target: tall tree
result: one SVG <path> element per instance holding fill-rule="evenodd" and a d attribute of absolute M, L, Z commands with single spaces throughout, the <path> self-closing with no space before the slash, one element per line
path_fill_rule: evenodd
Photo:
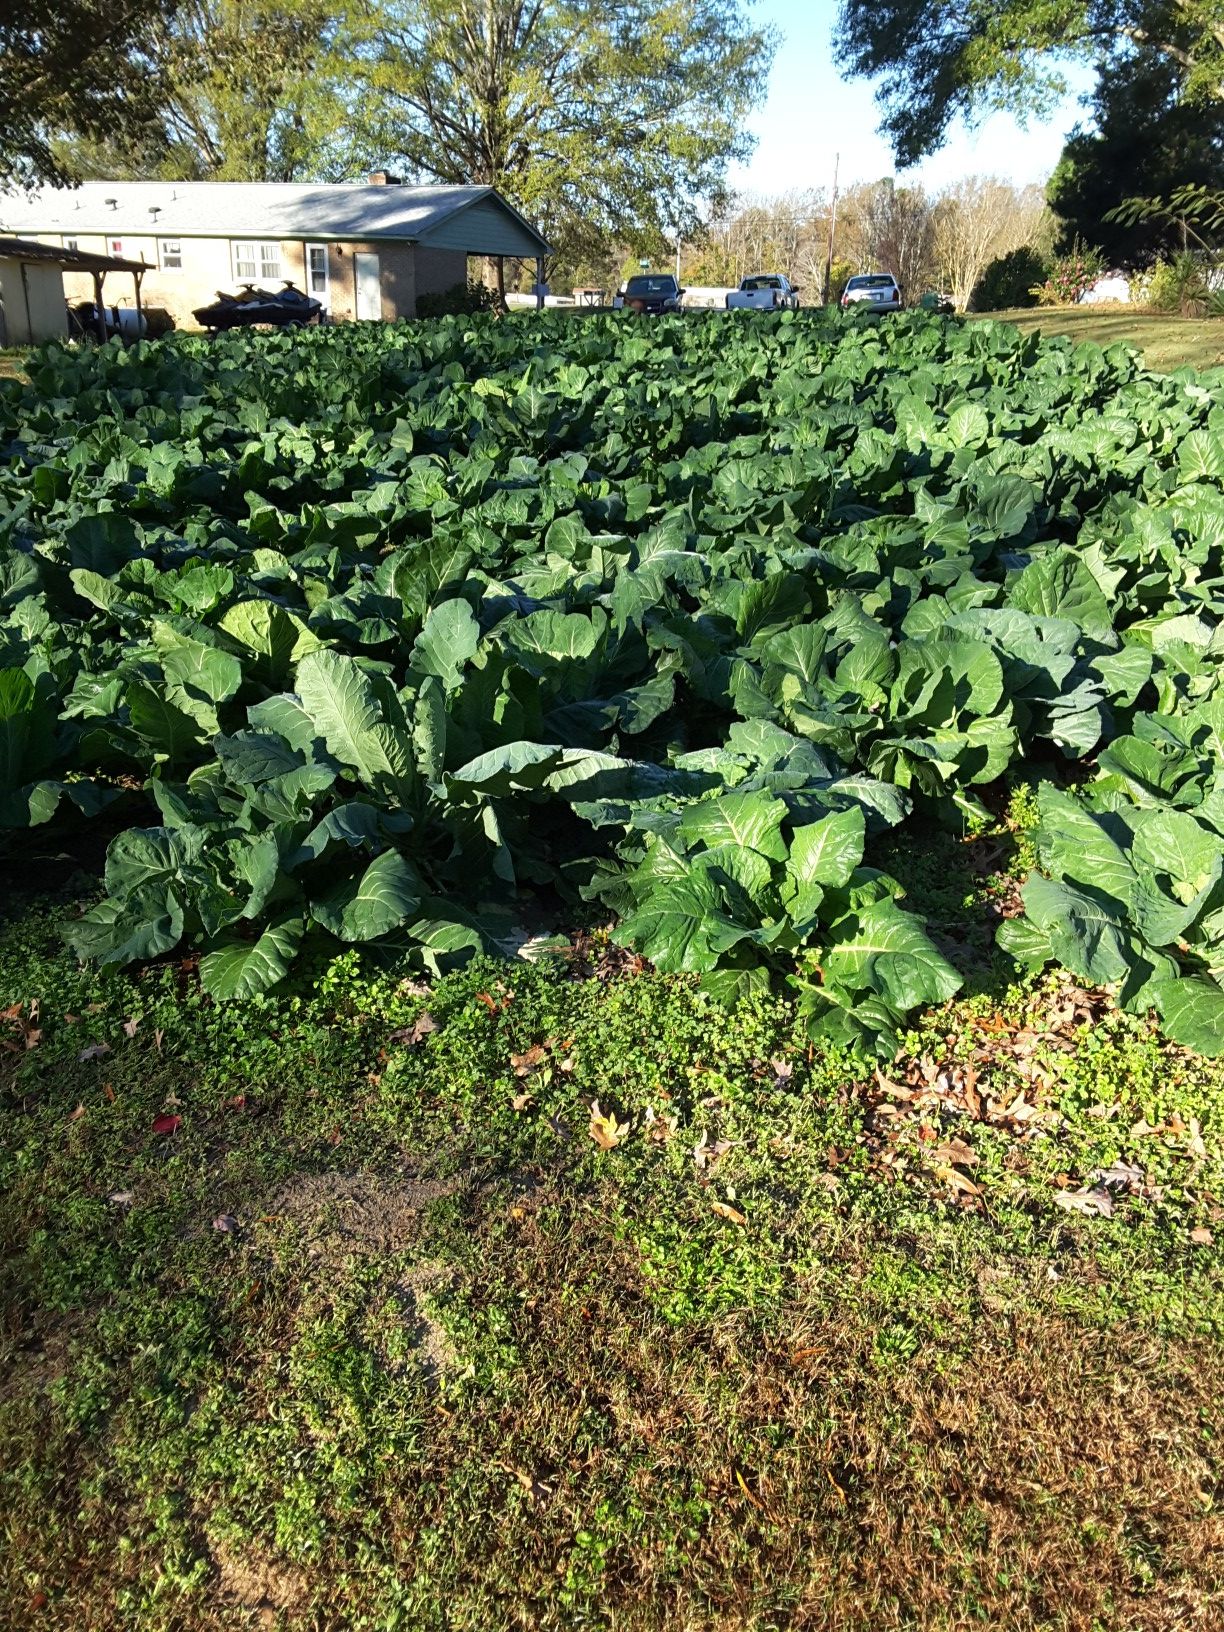
<path fill-rule="evenodd" d="M 990 261 L 1036 241 L 1047 209 L 1040 187 L 1018 188 L 995 177 L 969 176 L 947 188 L 940 196 L 935 207 L 933 248 L 942 283 L 958 309 L 967 309 L 975 286 Z"/>
<path fill-rule="evenodd" d="M 742 116 L 761 96 L 772 51 L 770 36 L 750 23 L 749 8 L 738 0 L 383 0 L 378 45 L 371 51 L 368 72 L 375 103 L 384 109 L 387 152 L 417 176 L 453 183 L 476 182 L 494 185 L 523 209 L 575 259 L 602 235 L 633 245 L 689 234 L 697 225 L 699 199 L 717 202 L 724 193 L 727 166 L 751 149 Z"/>
<path fill-rule="evenodd" d="M 839 208 L 838 253 L 851 261 L 858 272 L 890 272 L 896 279 L 906 300 L 914 300 L 935 276 L 933 204 L 921 187 L 899 186 L 890 176 L 875 183 L 858 185 L 847 190 Z"/>
<path fill-rule="evenodd" d="M 1100 247 L 1109 263 L 1135 265 L 1185 248 L 1185 237 L 1175 222 L 1155 219 L 1124 222 L 1107 218 L 1127 197 L 1165 195 L 1184 184 L 1216 185 L 1224 175 L 1224 101 L 1188 103 L 1180 99 L 1178 67 L 1157 53 L 1145 51 L 1103 72 L 1092 100 L 1092 126 L 1071 132 L 1047 188 L 1047 198 L 1060 222 L 1060 248 L 1067 249 L 1076 238 Z"/>
<path fill-rule="evenodd" d="M 100 142 L 68 138 L 55 145 L 64 169 L 80 180 L 93 176 L 268 181 L 341 178 L 372 157 L 362 146 L 363 126 L 348 101 L 354 85 L 350 53 L 370 14 L 363 0 L 331 0 L 325 7 L 312 0 L 180 0 L 172 25 L 162 32 L 151 55 L 158 98 L 158 121 L 131 134 L 121 131 Z"/>
<path fill-rule="evenodd" d="M 1138 47 L 1158 53 L 1177 70 L 1180 94 L 1188 101 L 1224 98 L 1224 0 L 978 0 L 967 6 L 960 0 L 842 0 L 838 31 L 837 61 L 852 75 L 881 78 L 882 126 L 903 168 L 939 147 L 953 119 L 999 108 L 1037 117 L 1065 92 L 1064 64 L 1077 59 L 1094 65 L 1126 59 Z"/>
<path fill-rule="evenodd" d="M 173 0 L 10 0 L 0 11 L 0 186 L 60 182 L 67 179 L 55 147 L 56 135 L 70 130 L 88 140 L 103 141 L 116 135 L 135 142 L 157 128 L 162 90 L 154 64 L 174 9 Z"/>

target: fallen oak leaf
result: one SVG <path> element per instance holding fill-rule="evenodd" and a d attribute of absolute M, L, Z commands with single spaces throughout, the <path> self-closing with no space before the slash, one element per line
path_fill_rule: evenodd
<path fill-rule="evenodd" d="M 389 1034 L 388 1041 L 392 1043 L 404 1043 L 410 1046 L 415 1046 L 422 1042 L 426 1036 L 440 1029 L 438 1023 L 428 1011 L 423 1011 L 410 1027 L 398 1029 Z"/>
<path fill-rule="evenodd" d="M 125 1035 L 130 1039 L 134 1037 L 139 1027 L 140 1023 L 138 1017 L 131 1017 L 123 1022 L 122 1029 Z"/>
<path fill-rule="evenodd" d="M 963 1140 L 957 1137 L 950 1140 L 929 1154 L 928 1158 L 936 1167 L 953 1166 L 975 1166 L 979 1160 L 977 1153 Z"/>
<path fill-rule="evenodd" d="M 177 1114 L 161 1114 L 154 1118 L 152 1125 L 152 1131 L 159 1135 L 172 1135 L 177 1131 L 183 1119 Z"/>
<path fill-rule="evenodd" d="M 86 1108 L 83 1103 L 79 1103 L 73 1111 L 69 1113 L 66 1119 L 69 1122 L 73 1122 L 84 1116 Z"/>
<path fill-rule="evenodd" d="M 1068 1211 L 1078 1211 L 1088 1216 L 1099 1215 L 1111 1218 L 1113 1211 L 1113 1199 L 1108 1189 L 1099 1186 L 1094 1188 L 1085 1187 L 1075 1190 L 1064 1189 L 1055 1193 L 1054 1200 L 1056 1204 Z"/>
<path fill-rule="evenodd" d="M 1145 1172 L 1140 1166 L 1117 1160 L 1108 1169 L 1099 1169 L 1091 1174 L 1090 1181 L 1093 1185 L 1102 1186 L 1106 1189 L 1124 1191 L 1135 1189 L 1142 1190 L 1145 1182 Z"/>
<path fill-rule="evenodd" d="M 914 1091 L 909 1087 L 899 1084 L 884 1076 L 877 1066 L 875 1073 L 876 1083 L 885 1093 L 894 1098 L 904 1101 L 908 1101 L 914 1098 Z"/>
<path fill-rule="evenodd" d="M 1213 1233 L 1209 1228 L 1201 1226 L 1190 1229 L 1189 1236 L 1190 1241 L 1197 1245 L 1211 1245 L 1214 1239 Z"/>

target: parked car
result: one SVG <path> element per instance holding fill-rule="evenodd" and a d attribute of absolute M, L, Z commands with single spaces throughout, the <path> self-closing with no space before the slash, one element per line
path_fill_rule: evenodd
<path fill-rule="evenodd" d="M 640 314 L 656 315 L 664 312 L 679 312 L 684 291 L 673 274 L 646 273 L 631 277 L 614 298 L 614 307 L 628 309 Z"/>
<path fill-rule="evenodd" d="M 799 286 L 793 286 L 785 276 L 778 274 L 756 274 L 744 278 L 736 291 L 729 293 L 726 298 L 726 310 L 741 309 L 770 310 L 785 308 L 796 310 L 799 306 Z"/>
<path fill-rule="evenodd" d="M 864 306 L 871 310 L 888 311 L 900 311 L 903 304 L 899 287 L 893 274 L 872 273 L 852 276 L 847 283 L 841 298 L 843 311 L 853 306 Z"/>
<path fill-rule="evenodd" d="M 271 292 L 248 283 L 237 296 L 218 291 L 216 303 L 194 310 L 193 315 L 199 323 L 211 333 L 243 326 L 267 324 L 279 327 L 301 326 L 321 318 L 323 307 L 319 301 L 304 294 L 287 279 L 280 291 Z"/>

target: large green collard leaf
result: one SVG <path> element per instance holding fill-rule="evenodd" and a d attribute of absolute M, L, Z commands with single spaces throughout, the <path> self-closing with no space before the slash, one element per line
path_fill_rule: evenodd
<path fill-rule="evenodd" d="M 686 876 L 652 890 L 646 901 L 620 923 L 613 935 L 620 944 L 634 947 L 665 973 L 713 971 L 721 954 L 749 935 L 749 930 L 728 918 L 721 889 L 709 874 L 696 869 Z"/>
<path fill-rule="evenodd" d="M 896 1011 L 903 1013 L 924 1004 L 948 1001 L 961 988 L 961 977 L 930 940 L 919 919 L 901 910 L 892 899 L 884 899 L 840 921 L 819 950 L 824 984 L 850 993 L 876 993 Z"/>
<path fill-rule="evenodd" d="M 245 600 L 229 608 L 218 621 L 217 627 L 240 651 L 246 673 L 271 690 L 288 685 L 295 664 L 311 652 L 319 649 L 321 643 L 302 621 L 286 608 L 267 600 Z"/>
<path fill-rule="evenodd" d="M 269 989 L 285 978 L 302 941 L 304 926 L 300 918 L 287 917 L 271 924 L 253 941 L 233 937 L 221 939 L 200 961 L 200 976 L 204 991 L 217 1000 L 250 998 Z"/>
<path fill-rule="evenodd" d="M 396 852 L 389 850 L 374 859 L 363 872 L 346 877 L 311 899 L 311 913 L 319 924 L 343 941 L 368 941 L 387 935 L 407 922 L 419 905 L 424 892 L 420 880 L 409 862 Z"/>
<path fill-rule="evenodd" d="M 774 860 L 783 861 L 788 853 L 780 830 L 787 814 L 785 803 L 759 791 L 727 794 L 713 800 L 692 805 L 685 810 L 681 818 L 680 829 L 687 843 L 692 844 L 699 842 L 709 847 L 725 844 L 749 848 Z"/>

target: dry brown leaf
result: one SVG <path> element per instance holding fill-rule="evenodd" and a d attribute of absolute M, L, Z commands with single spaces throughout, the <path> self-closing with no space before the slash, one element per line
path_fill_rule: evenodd
<path fill-rule="evenodd" d="M 714 1199 L 711 1203 L 711 1210 L 720 1217 L 738 1226 L 745 1227 L 748 1221 L 746 1216 L 736 1208 L 727 1203 Z"/>
<path fill-rule="evenodd" d="M 415 1046 L 422 1042 L 426 1036 L 438 1030 L 438 1023 L 428 1011 L 423 1011 L 410 1027 L 398 1029 L 389 1035 L 388 1041 L 394 1043 L 403 1043 L 409 1046 Z"/>
<path fill-rule="evenodd" d="M 914 1090 L 889 1079 L 876 1067 L 875 1076 L 878 1086 L 887 1094 L 894 1098 L 904 1101 L 908 1101 L 914 1099 Z"/>
<path fill-rule="evenodd" d="M 593 1100 L 590 1109 L 591 1113 L 588 1131 L 591 1138 L 603 1151 L 610 1151 L 623 1142 L 630 1132 L 630 1123 L 618 1123 L 615 1114 L 607 1115 L 601 1110 L 598 1100 Z"/>
<path fill-rule="evenodd" d="M 929 1160 L 938 1167 L 951 1166 L 975 1166 L 979 1160 L 977 1153 L 963 1140 L 958 1137 L 950 1140 L 929 1154 Z"/>
<path fill-rule="evenodd" d="M 1197 1245 L 1211 1245 L 1214 1239 L 1213 1232 L 1208 1228 L 1199 1226 L 1190 1230 L 1189 1235 L 1190 1241 Z"/>
<path fill-rule="evenodd" d="M 677 1131 L 678 1117 L 671 1114 L 659 1115 L 652 1106 L 647 1106 L 644 1119 L 648 1140 L 657 1143 L 666 1143 Z"/>
<path fill-rule="evenodd" d="M 544 1061 L 547 1056 L 547 1048 L 537 1043 L 521 1054 L 511 1053 L 510 1062 L 517 1077 L 525 1077 L 535 1067 Z"/>
<path fill-rule="evenodd" d="M 513 1096 L 511 1103 L 512 1109 L 516 1112 L 525 1112 L 533 1102 L 533 1096 L 529 1091 Z"/>
<path fill-rule="evenodd" d="M 957 1168 L 949 1165 L 945 1165 L 935 1168 L 936 1176 L 946 1183 L 958 1194 L 977 1198 L 981 1193 L 980 1188 Z"/>
<path fill-rule="evenodd" d="M 1090 1188 L 1086 1187 L 1075 1190 L 1061 1190 L 1056 1193 L 1054 1199 L 1056 1204 L 1068 1211 L 1079 1211 L 1089 1216 L 1098 1215 L 1109 1217 L 1113 1214 L 1113 1199 L 1108 1189 L 1099 1186 Z"/>

